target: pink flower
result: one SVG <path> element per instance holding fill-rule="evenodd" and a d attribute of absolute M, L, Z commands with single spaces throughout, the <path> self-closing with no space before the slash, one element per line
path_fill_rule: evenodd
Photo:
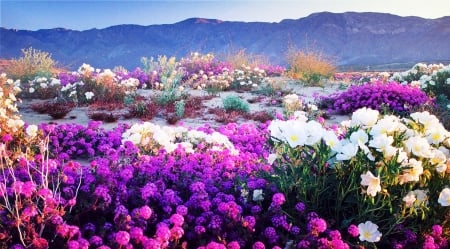
<path fill-rule="evenodd" d="M 272 199 L 272 203 L 275 205 L 280 206 L 285 202 L 285 198 L 284 194 L 281 193 L 277 193 L 273 195 Z"/>
<path fill-rule="evenodd" d="M 180 226 L 176 226 L 174 227 L 170 230 L 171 234 L 171 238 L 175 240 L 177 240 L 182 239 L 180 238 L 184 235 L 184 231 L 183 228 L 179 227 Z"/>
<path fill-rule="evenodd" d="M 183 216 L 182 216 L 178 214 L 174 214 L 170 217 L 170 221 L 175 225 L 173 226 L 182 226 L 184 222 L 184 220 Z"/>
<path fill-rule="evenodd" d="M 359 230 L 357 226 L 353 224 L 349 226 L 347 231 L 349 231 L 347 232 L 351 235 L 349 236 L 356 237 L 359 235 Z"/>
<path fill-rule="evenodd" d="M 140 217 L 144 219 L 144 220 L 148 220 L 151 216 L 153 212 L 151 208 L 146 205 L 144 206 L 139 209 L 139 213 Z"/>
<path fill-rule="evenodd" d="M 127 245 L 129 243 L 130 239 L 130 234 L 128 232 L 124 231 L 120 231 L 116 233 L 114 237 L 115 241 L 120 245 Z"/>
<path fill-rule="evenodd" d="M 7 143 L 13 140 L 13 139 L 12 135 L 8 134 L 6 134 L 2 137 L 2 141 L 5 143 Z"/>

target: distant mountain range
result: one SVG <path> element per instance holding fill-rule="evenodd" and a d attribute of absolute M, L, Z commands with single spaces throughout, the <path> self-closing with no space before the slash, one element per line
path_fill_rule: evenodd
<path fill-rule="evenodd" d="M 344 13 L 320 12 L 295 20 L 284 20 L 278 23 L 221 21 L 214 19 L 193 18 L 172 24 L 143 26 L 135 25 L 119 25 L 106 28 L 80 31 L 59 28 L 34 31 L 0 28 L 0 58 L 12 58 L 21 56 L 20 49 L 31 47 L 50 52 L 53 58 L 70 69 L 76 69 L 83 63 L 88 63 L 97 68 L 110 68 L 121 65 L 131 70 L 141 65 L 140 58 L 162 55 L 182 57 L 187 55 L 191 52 L 212 53 L 218 55 L 244 48 L 248 53 L 264 55 L 273 63 L 284 65 L 286 51 L 291 46 L 298 48 L 314 48 L 334 58 L 339 66 L 360 66 L 396 63 L 412 63 L 424 61 L 450 61 L 450 16 L 434 19 L 425 19 L 417 17 L 404 17 L 388 14 L 367 12 L 363 13 L 348 12 Z"/>

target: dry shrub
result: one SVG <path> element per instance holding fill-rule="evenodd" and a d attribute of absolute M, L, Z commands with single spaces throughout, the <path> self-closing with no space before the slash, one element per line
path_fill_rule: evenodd
<path fill-rule="evenodd" d="M 322 84 L 322 80 L 330 78 L 336 72 L 336 67 L 332 59 L 316 49 L 308 49 L 310 48 L 303 49 L 289 48 L 286 57 L 289 65 L 288 76 L 294 79 L 300 80 L 311 86 L 319 86 Z"/>
<path fill-rule="evenodd" d="M 26 81 L 34 79 L 37 76 L 44 76 L 49 78 L 56 69 L 55 67 L 56 63 L 48 52 L 41 51 L 30 47 L 31 48 L 21 50 L 23 55 L 17 59 L 12 59 L 5 67 L 5 71 L 8 75 L 10 77 L 14 79 L 19 79 L 22 81 Z"/>
<path fill-rule="evenodd" d="M 224 61 L 226 61 L 230 63 L 235 69 L 240 68 L 244 65 L 253 68 L 258 67 L 262 65 L 269 65 L 268 59 L 262 55 L 258 55 L 250 54 L 245 51 L 245 49 L 241 49 L 239 50 L 232 50 L 222 56 Z"/>

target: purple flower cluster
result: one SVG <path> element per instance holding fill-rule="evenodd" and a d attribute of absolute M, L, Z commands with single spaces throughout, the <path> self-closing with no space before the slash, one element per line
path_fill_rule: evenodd
<path fill-rule="evenodd" d="M 86 126 L 75 124 L 66 124 L 56 125 L 42 123 L 39 128 L 44 132 L 44 136 L 49 136 L 50 144 L 50 150 L 52 154 L 63 160 L 92 157 L 102 155 L 107 155 L 113 152 L 121 146 L 121 137 L 123 132 L 127 127 L 124 125 L 120 125 L 111 131 L 107 131 L 100 127 L 101 122 L 97 121 L 92 121 Z"/>
<path fill-rule="evenodd" d="M 321 101 L 330 111 L 342 114 L 349 114 L 362 107 L 366 107 L 378 110 L 382 112 L 387 111 L 402 115 L 408 114 L 415 108 L 431 101 L 427 94 L 418 88 L 407 85 L 403 85 L 394 81 L 385 83 L 378 81 L 372 83 L 368 83 L 361 85 L 357 85 L 350 87 L 347 91 L 326 97 L 322 97 Z"/>

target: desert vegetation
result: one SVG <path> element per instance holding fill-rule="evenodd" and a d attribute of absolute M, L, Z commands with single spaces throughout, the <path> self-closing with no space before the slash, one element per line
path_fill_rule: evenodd
<path fill-rule="evenodd" d="M 77 71 L 51 71 L 44 76 L 40 72 L 0 75 L 0 244 L 5 248 L 448 248 L 450 209 L 450 146 L 448 90 L 450 65 L 417 65 L 407 72 L 389 73 L 334 73 L 334 66 L 319 55 L 299 52 L 288 68 L 265 64 L 242 65 L 244 58 L 238 64 L 217 59 L 214 55 L 194 53 L 179 60 L 173 57 L 143 58 L 143 66 L 128 72 L 125 68 L 97 69 L 88 64 L 81 65 Z M 32 124 L 23 121 L 21 98 L 28 102 L 33 110 L 56 118 L 55 122 Z M 74 108 L 85 108 L 91 120 L 87 124 L 57 123 Z M 306 87 L 322 85 L 312 100 L 301 96 Z M 183 120 L 193 119 L 190 125 L 209 116 L 205 123 L 194 127 L 183 125 Z M 319 91 L 329 85 L 334 86 L 335 94 L 321 96 Z M 334 123 L 329 118 L 336 114 L 344 115 L 345 121 Z M 110 121 L 116 125 L 108 130 L 102 125 Z M 206 106 L 211 100 L 219 100 L 217 106 Z M 156 118 L 163 118 L 167 123 L 155 123 Z"/>

